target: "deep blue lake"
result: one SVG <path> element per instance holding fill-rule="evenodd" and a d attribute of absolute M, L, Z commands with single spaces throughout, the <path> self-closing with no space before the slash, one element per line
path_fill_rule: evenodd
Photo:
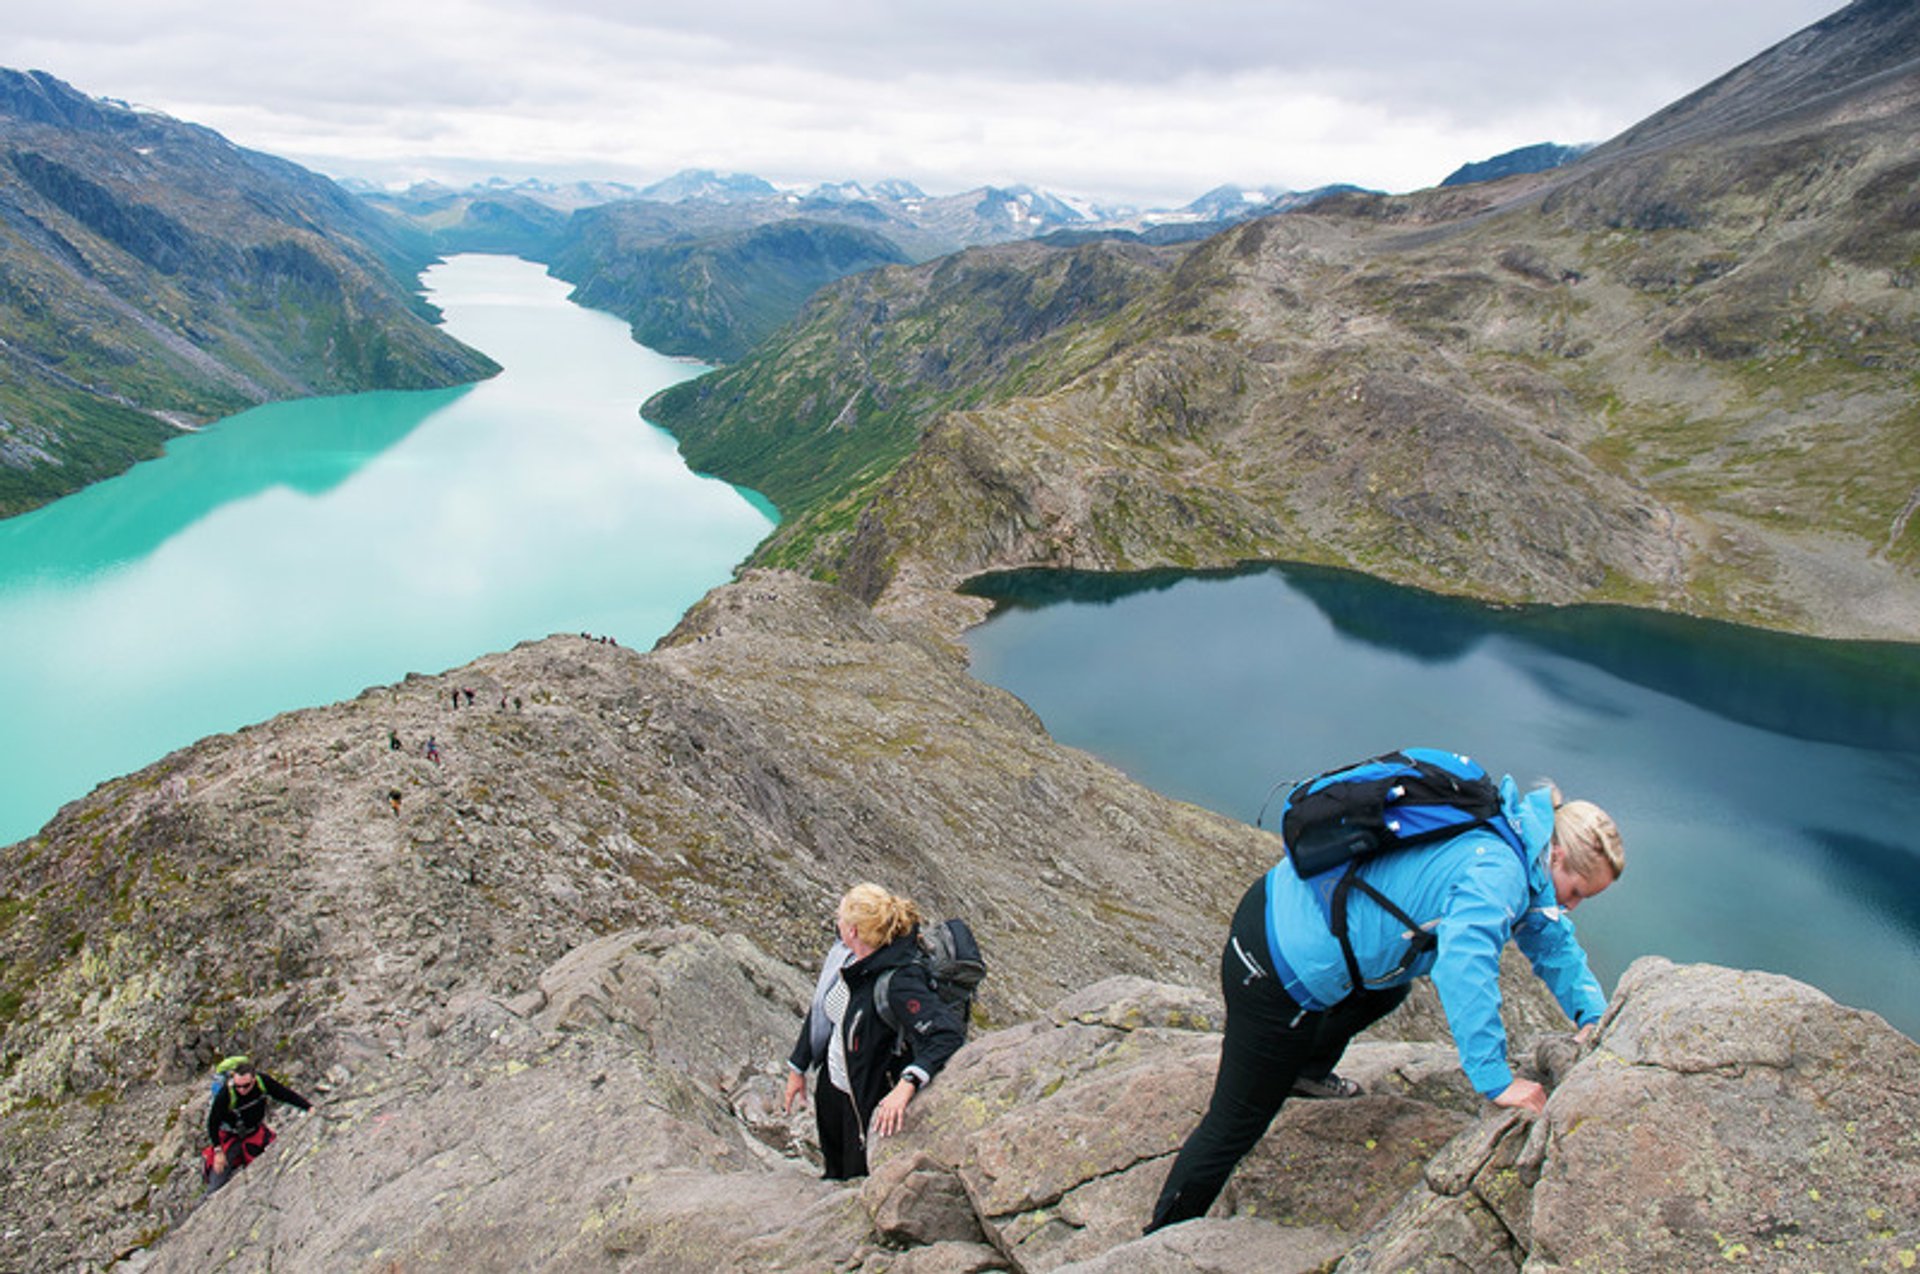
<path fill-rule="evenodd" d="M 1002 603 L 968 638 L 976 675 L 1022 697 L 1062 742 L 1089 750 L 1159 791 L 1252 823 L 1273 786 L 1409 744 L 1455 748 L 1527 786 L 1543 777 L 1608 809 L 1622 828 L 1629 860 L 1620 884 L 1578 913 L 1580 936 L 1606 986 L 1639 954 L 1787 973 L 1920 1037 L 1920 646 L 1817 641 L 1619 608 L 1498 608 L 1385 585 L 1361 576 L 1315 568 L 1276 567 L 1220 576 L 1027 574 L 994 577 L 971 589 Z"/>

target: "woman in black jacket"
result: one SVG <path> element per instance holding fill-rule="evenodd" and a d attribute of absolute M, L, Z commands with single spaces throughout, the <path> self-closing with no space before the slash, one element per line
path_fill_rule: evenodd
<path fill-rule="evenodd" d="M 867 1175 L 866 1138 L 869 1122 L 876 1138 L 898 1132 L 913 1096 L 939 1072 L 964 1040 L 964 1025 L 932 988 L 916 935 L 923 918 L 915 903 L 872 884 L 859 884 L 842 897 L 837 913 L 838 935 L 848 954 L 835 970 L 831 956 L 821 975 L 815 998 L 791 1056 L 785 1106 L 789 1110 L 804 1097 L 806 1071 L 820 1066 L 823 1078 L 816 1088 L 816 1116 L 828 1180 Z M 882 1014 L 876 995 L 884 982 L 888 1014 Z"/>

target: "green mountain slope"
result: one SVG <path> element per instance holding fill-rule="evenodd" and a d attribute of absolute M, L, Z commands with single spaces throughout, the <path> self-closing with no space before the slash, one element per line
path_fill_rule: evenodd
<path fill-rule="evenodd" d="M 858 272 L 907 260 L 903 251 L 881 235 L 854 227 L 797 219 L 689 234 L 679 207 L 630 202 L 575 212 L 554 258 L 553 273 L 577 285 L 574 300 L 628 318 L 636 340 L 662 352 L 718 361 L 736 360 L 792 317 L 809 295 L 827 283 Z"/>
<path fill-rule="evenodd" d="M 677 435 L 690 465 L 765 493 L 788 519 L 760 553 L 761 561 L 790 565 L 825 560 L 821 541 L 844 542 L 864 504 L 918 443 L 925 424 L 947 412 L 1050 389 L 1106 358 L 1127 328 L 1120 317 L 1150 293 L 1178 258 L 1178 251 L 1099 240 L 1070 249 L 1032 242 L 974 249 L 925 266 L 876 270 L 822 290 L 794 322 L 737 365 L 665 391 L 645 404 L 644 413 Z"/>
<path fill-rule="evenodd" d="M 1028 356 L 969 370 L 956 389 L 921 348 L 941 336 L 941 312 L 991 300 L 931 288 L 938 266 L 899 276 L 887 307 L 820 304 L 731 375 L 682 386 L 655 404 L 701 466 L 788 496 L 781 534 L 761 555 L 847 581 L 868 597 L 949 586 L 978 571 L 1030 565 L 1117 569 L 1291 558 L 1357 567 L 1390 579 L 1503 600 L 1617 600 L 1825 634 L 1920 638 L 1920 298 L 1919 9 L 1862 0 L 1569 167 L 1398 199 L 1353 194 L 1237 228 L 1200 245 L 1147 289 L 1093 293 Z M 842 416 L 851 386 L 910 415 L 861 450 Z M 741 440 L 752 423 L 790 435 L 784 458 L 760 455 Z M 833 387 L 809 400 L 796 386 Z"/>
<path fill-rule="evenodd" d="M 0 515 L 23 511 L 155 453 L 180 424 L 202 422 L 264 401 L 320 393 L 441 386 L 472 380 L 497 370 L 491 361 L 438 332 L 407 277 L 431 256 L 427 245 L 318 176 L 282 160 L 237 148 L 210 130 L 80 94 L 51 75 L 0 70 Z"/>

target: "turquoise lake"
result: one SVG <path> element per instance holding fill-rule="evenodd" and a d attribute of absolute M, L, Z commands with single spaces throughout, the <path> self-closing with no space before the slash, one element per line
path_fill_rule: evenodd
<path fill-rule="evenodd" d="M 1920 646 L 1815 641 L 1617 608 L 1497 608 L 1401 589 L 1342 572 L 1288 566 L 1214 577 L 1026 574 L 985 581 L 974 590 L 1002 601 L 995 616 L 968 636 L 975 675 L 1020 695 L 1060 741 L 1092 751 L 1155 789 L 1252 824 L 1275 785 L 1410 744 L 1454 748 L 1529 786 L 1543 777 L 1610 810 L 1624 832 L 1628 868 L 1613 891 L 1579 909 L 1577 928 L 1604 985 L 1642 954 L 1790 974 L 1920 1037 Z"/>
<path fill-rule="evenodd" d="M 588 632 L 644 648 L 670 629 L 693 602 L 725 579 L 775 523 L 764 500 L 687 470 L 670 436 L 640 420 L 637 406 L 653 392 L 706 370 L 635 345 L 623 321 L 567 302 L 568 287 L 535 264 L 506 257 L 459 256 L 428 270 L 422 284 L 453 335 L 492 356 L 505 370 L 485 383 L 442 391 L 376 393 L 274 404 L 236 415 L 169 444 L 166 455 L 41 509 L 0 523 L 0 667 L 8 670 L 0 732 L 0 845 L 31 835 L 63 804 L 186 743 L 297 707 L 337 701 L 416 672 L 436 672 L 553 632 Z"/>

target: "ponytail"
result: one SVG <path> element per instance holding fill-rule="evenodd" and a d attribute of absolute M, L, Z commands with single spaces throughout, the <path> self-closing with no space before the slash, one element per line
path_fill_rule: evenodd
<path fill-rule="evenodd" d="M 877 948 L 915 930 L 924 922 L 924 915 L 911 899 L 893 894 L 877 884 L 864 882 L 854 886 L 842 897 L 837 912 L 838 918 L 849 924 L 861 941 Z"/>
<path fill-rule="evenodd" d="M 1554 806 L 1553 840 L 1563 851 L 1567 868 L 1582 878 L 1597 879 L 1603 867 L 1609 882 L 1617 880 L 1624 870 L 1624 847 L 1618 828 L 1611 816 L 1594 803 L 1584 800 L 1564 801 L 1558 789 L 1549 784 Z"/>

